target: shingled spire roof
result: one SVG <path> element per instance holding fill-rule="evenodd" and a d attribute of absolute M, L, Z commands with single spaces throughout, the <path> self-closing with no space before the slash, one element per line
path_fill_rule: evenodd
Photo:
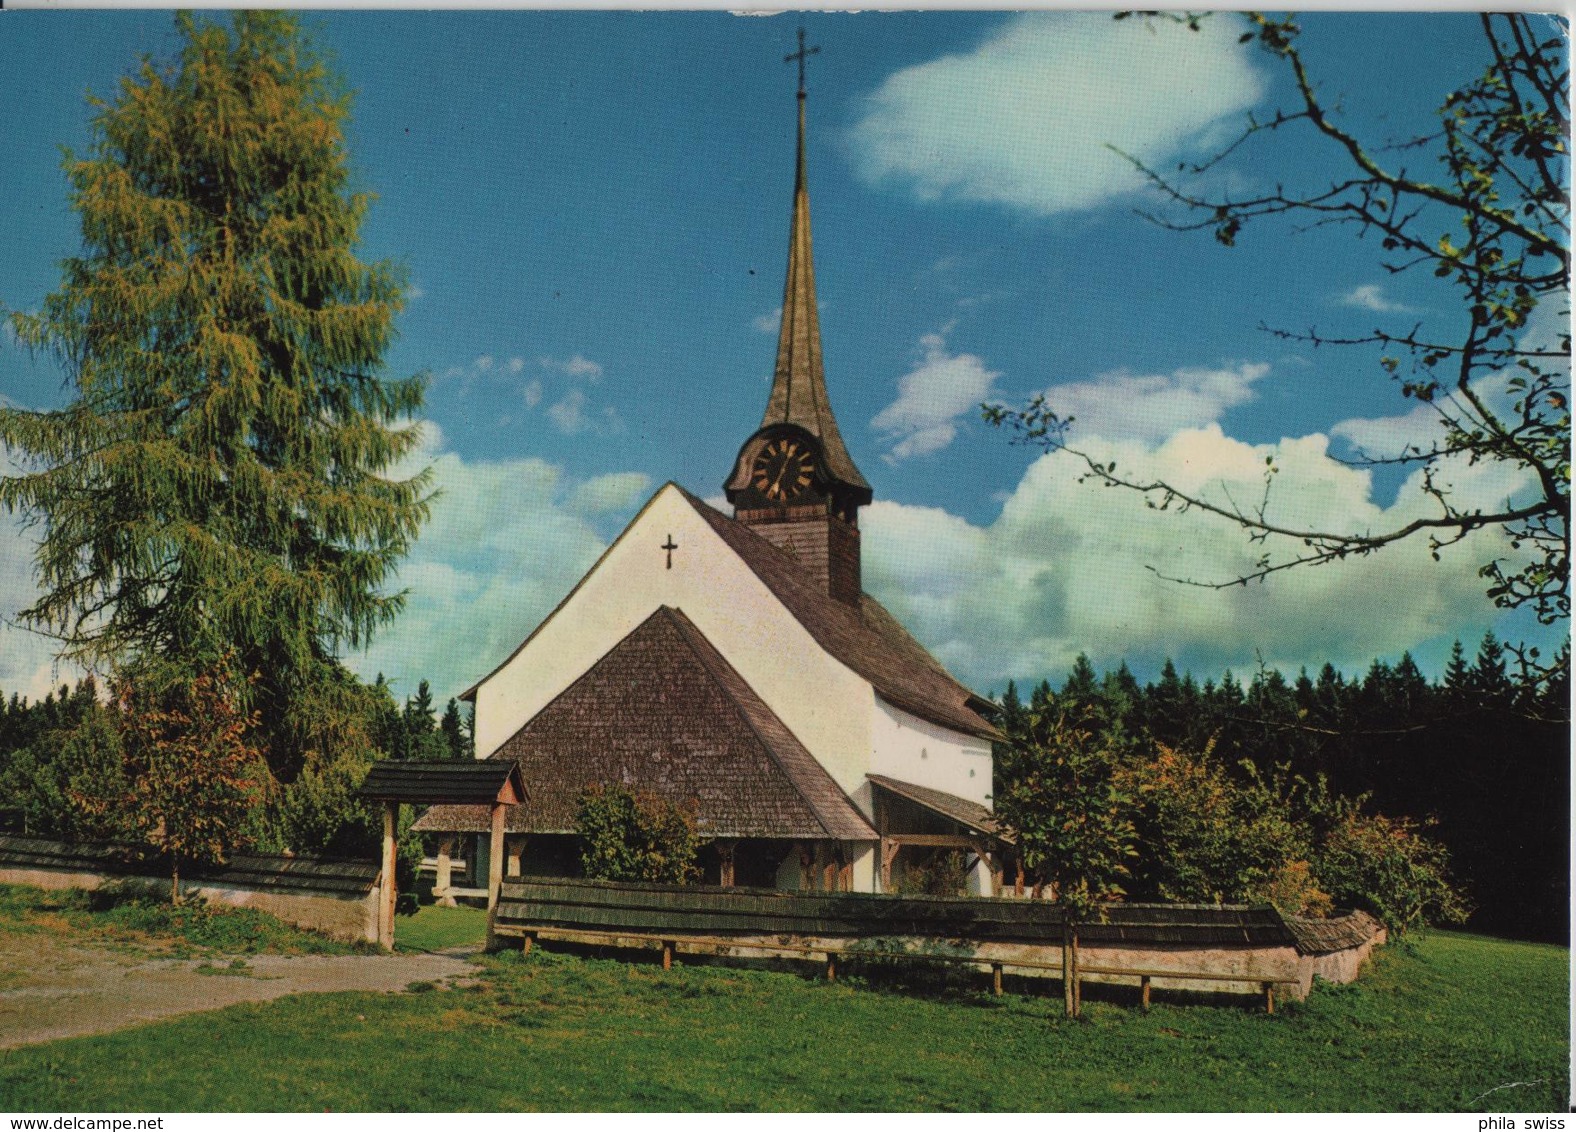
<path fill-rule="evenodd" d="M 789 253 L 774 381 L 760 428 L 789 423 L 803 428 L 821 441 L 828 470 L 846 485 L 860 490 L 868 502 L 870 488 L 848 453 L 832 413 L 826 391 L 815 289 L 806 169 L 805 91 L 798 91 L 798 129 L 797 158 Z"/>

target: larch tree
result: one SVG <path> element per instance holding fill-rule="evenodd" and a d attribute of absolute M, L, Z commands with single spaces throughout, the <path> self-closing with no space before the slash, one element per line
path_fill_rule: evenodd
<path fill-rule="evenodd" d="M 0 407 L 0 440 L 21 463 L 20 473 L 0 481 L 0 502 L 40 532 L 35 567 L 41 595 L 20 620 L 58 639 L 64 658 L 95 668 L 169 656 L 232 660 L 246 713 L 260 712 L 269 764 L 278 778 L 290 781 L 307 759 L 303 738 L 335 730 L 316 717 L 337 701 L 338 652 L 363 645 L 402 608 L 403 595 L 386 587 L 428 513 L 429 471 L 401 478 L 392 469 L 418 447 L 422 379 L 385 377 L 383 361 L 405 293 L 402 272 L 390 263 L 364 263 L 355 252 L 369 197 L 352 190 L 344 138 L 349 100 L 289 13 L 243 11 L 227 25 L 180 14 L 178 56 L 165 65 L 146 58 L 110 101 L 93 100 L 92 147 L 63 161 L 83 239 L 79 253 L 64 261 L 62 282 L 36 312 L 11 316 L 19 340 L 61 362 L 72 401 L 53 412 Z"/>
<path fill-rule="evenodd" d="M 1274 464 L 1267 469 L 1264 496 L 1252 503 L 1179 487 L 1080 450 L 1068 429 L 1073 420 L 1042 394 L 1021 408 L 983 405 L 986 420 L 1014 431 L 1016 441 L 1071 455 L 1084 481 L 1138 491 L 1153 508 L 1209 514 L 1240 526 L 1264 553 L 1238 577 L 1175 579 L 1216 588 L 1263 580 L 1283 571 L 1373 554 L 1407 540 L 1425 541 L 1434 552 L 1487 528 L 1503 536 L 1480 567 L 1487 597 L 1501 609 L 1524 609 L 1548 626 L 1569 618 L 1570 332 L 1569 66 L 1565 34 L 1554 16 L 1481 13 L 1482 71 L 1445 97 L 1434 130 L 1383 145 L 1348 131 L 1338 108 L 1327 103 L 1298 46 L 1299 26 L 1291 20 L 1249 13 L 1243 44 L 1255 44 L 1288 70 L 1295 93 L 1291 104 L 1247 123 L 1214 158 L 1167 175 L 1136 164 L 1171 209 L 1145 215 L 1169 229 L 1205 231 L 1229 247 L 1270 221 L 1285 219 L 1311 227 L 1346 226 L 1355 236 L 1373 238 L 1386 273 L 1429 272 L 1455 289 L 1448 313 L 1348 336 L 1268 328 L 1282 339 L 1370 350 L 1375 374 L 1434 416 L 1434 439 L 1404 442 L 1395 450 L 1358 453 L 1357 466 L 1401 468 L 1416 474 L 1429 510 L 1386 529 L 1310 529 L 1273 503 Z M 1238 193 L 1230 186 L 1263 184 L 1259 171 L 1241 169 L 1259 140 L 1296 133 L 1311 151 L 1329 155 L 1325 179 Z M 1495 503 L 1468 499 L 1456 489 L 1461 470 L 1475 465 L 1494 467 L 1516 485 Z M 1527 682 L 1563 678 L 1569 650 L 1540 658 L 1535 648 L 1517 648 Z M 1145 18 L 1178 20 L 1196 29 L 1206 15 L 1143 12 Z"/>

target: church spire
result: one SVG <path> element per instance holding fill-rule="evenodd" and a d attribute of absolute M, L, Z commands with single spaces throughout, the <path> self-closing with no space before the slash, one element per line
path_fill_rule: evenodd
<path fill-rule="evenodd" d="M 850 458 L 830 407 L 825 384 L 814 278 L 806 168 L 804 60 L 820 49 L 805 47 L 803 28 L 799 30 L 799 50 L 784 60 L 799 63 L 797 155 L 788 260 L 775 373 L 761 425 L 742 445 L 724 489 L 735 510 L 735 518 L 793 557 L 812 583 L 834 598 L 858 608 L 862 597 L 858 510 L 871 502 L 873 492 Z"/>
<path fill-rule="evenodd" d="M 788 424 L 800 426 L 822 442 L 827 471 L 861 496 L 860 503 L 869 502 L 870 488 L 854 464 L 841 437 L 826 392 L 815 287 L 806 167 L 806 92 L 804 84 L 804 58 L 819 51 L 818 47 L 805 49 L 803 28 L 799 32 L 799 51 L 784 58 L 799 63 L 797 155 L 789 251 L 774 381 L 760 427 Z"/>

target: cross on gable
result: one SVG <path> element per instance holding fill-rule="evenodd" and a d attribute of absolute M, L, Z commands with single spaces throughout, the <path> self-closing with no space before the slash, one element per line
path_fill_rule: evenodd
<path fill-rule="evenodd" d="M 801 25 L 798 29 L 797 35 L 799 47 L 798 51 L 785 56 L 783 62 L 788 63 L 797 61 L 798 67 L 798 92 L 802 97 L 805 93 L 805 61 L 811 55 L 819 53 L 821 48 L 817 46 L 806 48 L 805 43 L 806 35 L 805 28 Z"/>
<path fill-rule="evenodd" d="M 661 545 L 660 549 L 664 549 L 667 553 L 666 569 L 671 570 L 672 565 L 672 552 L 678 548 L 678 544 L 672 539 L 671 533 L 668 533 L 666 542 Z"/>

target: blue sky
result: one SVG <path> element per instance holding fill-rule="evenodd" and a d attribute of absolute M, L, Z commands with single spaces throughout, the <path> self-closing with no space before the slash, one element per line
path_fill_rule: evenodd
<path fill-rule="evenodd" d="M 1345 232 L 1250 226 L 1235 249 L 1145 223 L 1134 210 L 1154 203 L 1112 145 L 1168 168 L 1206 154 L 1247 118 L 1290 103 L 1289 77 L 1257 49 L 1237 45 L 1238 16 L 1221 16 L 1198 34 L 1100 15 L 972 13 L 745 16 L 718 13 L 334 12 L 304 17 L 356 95 L 348 144 L 360 186 L 377 193 L 361 251 L 406 264 L 413 288 L 389 371 L 429 373 L 427 452 L 445 494 L 401 581 L 411 590 L 408 614 L 352 666 L 454 693 L 493 666 L 546 614 L 655 488 L 668 479 L 715 498 L 738 446 L 760 419 L 773 362 L 792 180 L 795 73 L 782 63 L 801 17 L 822 52 L 810 61 L 810 184 L 828 385 L 849 448 L 877 494 L 865 518 L 865 582 L 962 678 L 984 691 L 1064 672 L 1078 651 L 1151 677 L 1168 656 L 1201 675 L 1333 661 L 1351 672 L 1410 648 L 1433 670 L 1454 637 L 1524 636 L 1525 626 L 1493 616 L 1475 571 L 1496 549 L 1487 533 L 1431 562 L 1422 546 L 1223 593 L 1176 586 L 1145 567 L 1227 579 L 1256 552 L 1229 527 L 1146 511 L 1136 499 L 1078 484 L 1072 463 L 1015 447 L 980 423 L 976 404 L 1049 390 L 1079 418 L 1075 437 L 1093 449 L 1213 491 L 1250 490 L 1271 451 L 1282 465 L 1274 505 L 1286 520 L 1379 526 L 1419 505 L 1401 476 L 1367 476 L 1329 458 L 1398 444 L 1422 427 L 1370 356 L 1276 340 L 1262 324 L 1349 334 L 1420 319 L 1449 333 L 1454 296 L 1431 276 L 1385 276 L 1375 246 Z M 77 240 L 58 149 L 88 143 L 86 91 L 107 95 L 143 51 L 167 57 L 176 42 L 170 12 L 0 11 L 0 304 L 36 309 Z M 1483 66 L 1475 15 L 1307 15 L 1303 53 L 1345 126 L 1367 137 L 1398 141 L 1426 128 L 1444 94 Z M 1323 183 L 1333 153 L 1302 133 L 1269 141 L 1222 175 L 1232 187 Z M 63 404 L 60 370 L 0 340 L 0 395 L 29 408 Z M 39 694 L 54 677 L 46 643 L 0 628 L 0 688 Z M 0 529 L 0 615 L 28 603 L 28 536 Z M 1518 486 L 1481 469 L 1460 470 L 1460 491 L 1502 497 Z"/>

